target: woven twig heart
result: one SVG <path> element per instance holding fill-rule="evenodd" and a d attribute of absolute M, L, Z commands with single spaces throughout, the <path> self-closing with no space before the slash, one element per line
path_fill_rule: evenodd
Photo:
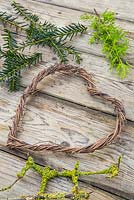
<path fill-rule="evenodd" d="M 122 102 L 121 102 L 115 98 L 112 97 L 105 93 L 98 91 L 93 81 L 91 74 L 90 74 L 83 69 L 75 66 L 69 65 L 60 64 L 56 64 L 52 66 L 39 72 L 37 76 L 33 79 L 31 84 L 26 88 L 23 94 L 20 99 L 19 105 L 17 107 L 16 114 L 13 120 L 12 127 L 10 127 L 10 131 L 8 137 L 7 146 L 13 148 L 25 150 L 40 151 L 46 150 L 48 151 L 72 153 L 89 153 L 93 152 L 98 149 L 100 149 L 106 146 L 112 142 L 121 132 L 124 125 L 125 117 L 125 113 L 124 108 Z M 56 72 L 58 72 L 70 75 L 75 74 L 75 75 L 83 78 L 87 83 L 87 89 L 90 95 L 98 97 L 105 101 L 110 103 L 113 104 L 117 117 L 116 118 L 116 124 L 113 132 L 104 137 L 100 139 L 94 143 L 88 146 L 80 147 L 66 147 L 62 145 L 58 144 L 51 143 L 47 144 L 32 144 L 34 145 L 29 144 L 24 141 L 18 139 L 17 136 L 18 127 L 20 120 L 23 115 L 24 106 L 25 106 L 27 98 L 32 94 L 36 92 L 36 89 L 39 82 L 45 77 Z"/>

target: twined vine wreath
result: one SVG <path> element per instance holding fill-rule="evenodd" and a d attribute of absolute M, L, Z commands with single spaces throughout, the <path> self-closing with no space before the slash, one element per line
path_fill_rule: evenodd
<path fill-rule="evenodd" d="M 25 90 L 23 94 L 20 99 L 20 101 L 17 107 L 16 114 L 13 120 L 12 127 L 11 125 L 8 137 L 7 146 L 13 149 L 18 149 L 30 151 L 30 150 L 35 151 L 52 151 L 56 152 L 77 153 L 91 153 L 104 147 L 111 143 L 121 132 L 124 126 L 125 116 L 125 111 L 122 102 L 117 99 L 112 97 L 107 94 L 102 92 L 97 89 L 90 73 L 88 73 L 85 69 L 77 67 L 72 65 L 58 64 L 54 64 L 54 65 L 46 69 L 44 69 L 40 72 L 38 74 L 32 81 L 32 82 Z M 51 143 L 45 144 L 47 143 L 41 144 L 29 144 L 17 138 L 17 134 L 19 122 L 23 115 L 25 105 L 29 96 L 36 92 L 38 83 L 44 78 L 52 74 L 57 73 L 55 72 L 66 74 L 70 76 L 73 75 L 73 74 L 82 78 L 87 82 L 87 89 L 90 95 L 93 96 L 101 98 L 102 100 L 112 104 L 114 108 L 116 115 L 116 124 L 114 129 L 111 133 L 92 144 L 87 146 L 81 147 L 67 147 L 59 144 Z"/>

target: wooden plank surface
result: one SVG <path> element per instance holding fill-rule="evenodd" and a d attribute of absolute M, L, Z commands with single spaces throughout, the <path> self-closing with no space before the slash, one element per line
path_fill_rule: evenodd
<path fill-rule="evenodd" d="M 50 141 L 70 146 L 81 146 L 85 145 L 90 144 L 95 141 L 99 138 L 103 136 L 112 131 L 115 123 L 115 119 L 111 116 L 100 112 L 85 108 L 81 107 L 77 105 L 54 98 L 40 93 L 36 95 L 36 97 L 33 96 L 29 102 L 25 114 L 24 119 L 20 128 L 19 134 L 19 138 L 24 140 L 32 144 L 37 143 L 48 142 Z M 76 161 L 80 160 L 82 170 L 89 169 L 93 170 L 102 169 L 106 167 L 112 163 L 117 161 L 118 156 L 122 154 L 124 157 L 123 162 L 121 165 L 121 170 L 120 175 L 112 180 L 112 181 L 101 176 L 93 176 L 89 178 L 83 177 L 82 180 L 97 186 L 98 187 L 119 195 L 128 199 L 132 199 L 134 196 L 134 190 L 133 192 L 134 185 L 133 181 L 134 177 L 134 156 L 133 152 L 134 134 L 133 136 L 134 128 L 134 124 L 129 122 L 126 129 L 114 144 L 104 149 L 89 155 L 87 154 L 78 154 L 74 155 L 57 153 L 45 153 L 41 155 L 37 155 L 39 161 L 45 163 L 49 163 L 52 167 L 59 168 L 66 168 L 71 169 Z M 20 91 L 16 93 L 16 99 L 10 94 L 5 92 L 5 90 L 1 90 L 0 111 L 0 127 L 1 131 L 0 144 L 6 144 L 7 137 L 8 131 L 8 127 L 11 123 L 11 118 L 14 114 L 17 102 L 20 95 Z"/>
<path fill-rule="evenodd" d="M 87 47 L 86 53 L 82 53 L 83 62 L 81 64 L 86 70 L 94 74 L 96 83 L 100 90 L 104 91 L 109 94 L 118 98 L 123 101 L 126 109 L 127 118 L 134 121 L 134 112 L 133 108 L 134 104 L 133 97 L 134 99 L 134 94 L 133 90 L 134 86 L 134 72 L 132 69 L 130 75 L 123 81 L 121 80 L 110 72 L 109 71 L 109 67 L 107 62 L 100 54 L 102 48 L 97 46 L 91 45 L 91 46 L 86 44 L 87 42 L 85 37 L 75 39 L 74 44 L 79 50 L 84 51 Z M 59 77 L 55 78 L 51 77 L 51 82 L 48 83 L 45 88 L 46 89 L 42 88 L 42 90 L 52 95 L 69 100 L 76 103 L 84 105 L 88 107 L 110 113 L 114 113 L 113 109 L 98 100 L 93 100 L 95 99 L 89 96 L 84 87 L 85 87 L 83 82 L 77 79 L 71 79 L 66 77 L 65 80 L 59 76 Z M 79 19 L 80 12 L 74 11 L 76 13 L 72 14 L 68 21 L 68 17 L 63 18 L 60 13 L 59 15 L 58 7 L 56 6 L 33 2 L 32 6 L 30 1 L 24 1 L 27 8 L 30 8 L 41 16 L 43 20 L 47 19 L 51 21 L 55 20 L 54 23 L 61 25 L 67 24 L 71 22 L 75 19 Z M 37 68 L 33 68 L 33 70 L 24 73 L 23 85 L 25 86 L 29 84 L 32 78 L 38 71 L 44 67 L 46 63 L 55 63 L 56 59 L 55 55 L 48 49 L 46 49 L 44 55 L 44 63 Z M 11 9 L 10 3 L 5 4 L 3 0 L 1 0 L 0 5 L 3 11 L 10 11 Z M 134 62 L 133 51 L 133 41 L 132 43 L 132 48 L 130 52 L 130 59 L 133 64 Z M 69 14 L 69 9 L 64 9 L 63 15 L 68 16 Z M 124 93 L 128 97 L 124 99 Z M 23 1 L 19 0 L 20 4 Z M 134 27 L 134 26 L 130 26 L 134 28 Z M 46 10 L 46 12 L 43 11 Z M 125 27 L 127 26 L 122 26 Z"/>
<path fill-rule="evenodd" d="M 58 6 L 67 7 L 75 10 L 79 10 L 87 12 L 93 12 L 93 10 L 94 8 L 98 10 L 99 12 L 103 12 L 107 9 L 112 10 L 118 14 L 117 17 L 117 18 L 134 22 L 133 10 L 134 8 L 134 1 L 132 0 L 127 1 L 127 2 L 124 0 L 112 0 L 114 1 L 108 0 L 103 1 L 97 0 L 94 1 L 90 0 L 80 0 L 82 1 L 75 0 L 71 1 L 65 0 L 34 0 L 32 1 L 42 2 L 50 4 L 53 4 Z"/>
<path fill-rule="evenodd" d="M 3 200 L 10 200 L 10 198 L 14 198 L 19 196 L 22 195 L 30 195 L 34 194 L 38 192 L 41 180 L 40 176 L 38 176 L 35 172 L 31 170 L 27 172 L 26 176 L 11 189 L 11 190 L 3 192 L 0 192 L 0 199 Z M 0 169 L 0 188 L 6 186 L 10 184 L 15 180 L 16 180 L 16 175 L 21 169 L 25 164 L 25 160 L 22 159 L 4 152 L 0 151 L 0 164 L 1 162 Z M 90 200 L 95 200 L 93 199 L 102 200 L 122 200 L 125 198 L 121 198 L 103 191 L 98 189 L 80 181 L 80 187 L 84 189 L 88 192 L 93 192 L 90 196 Z M 71 182 L 69 179 L 63 178 L 55 178 L 48 183 L 47 189 L 46 193 L 57 192 L 69 192 L 72 186 Z"/>
<path fill-rule="evenodd" d="M 70 13 L 70 9 L 66 8 L 62 8 L 52 5 L 37 2 L 33 2 L 32 5 L 30 0 L 25 1 L 20 0 L 17 2 L 23 3 L 29 10 L 33 12 L 39 16 L 41 21 L 43 22 L 46 20 L 47 20 L 55 24 L 59 27 L 67 25 L 73 22 L 77 23 L 78 22 L 85 23 L 80 20 L 80 16 L 84 13 L 81 11 L 72 10 L 74 11 Z M 77 37 L 77 41 L 73 40 L 75 45 L 80 51 L 89 53 L 97 55 L 103 57 L 101 56 L 105 57 L 104 56 L 101 51 L 101 46 L 95 45 L 88 45 L 87 42 L 91 32 L 89 29 L 87 34 L 82 37 Z M 116 24 L 122 27 L 124 30 L 133 32 L 134 30 L 134 24 L 127 21 L 117 20 L 116 19 Z M 14 15 L 14 12 L 12 8 L 11 9 L 10 0 L 5 6 L 5 1 L 3 0 L 1 0 L 0 5 L 0 9 L 3 11 L 5 11 L 10 14 L 13 13 Z M 129 57 L 133 57 L 133 51 L 134 43 L 132 39 L 130 39 L 130 48 L 128 52 L 128 57 L 127 57 L 129 60 Z M 132 63 L 134 60 L 131 60 Z M 96 46 L 98 47 L 100 48 L 96 48 Z"/>
<path fill-rule="evenodd" d="M 67 76 L 59 75 L 54 75 L 41 82 L 40 87 L 41 92 L 34 98 L 33 96 L 29 103 L 24 120 L 20 128 L 19 137 L 32 144 L 37 142 L 50 141 L 72 146 L 80 145 L 81 146 L 91 143 L 111 131 L 114 125 L 115 121 L 114 117 L 108 114 L 114 114 L 113 108 L 106 104 L 89 96 L 85 88 L 85 83 L 78 78 L 71 78 Z M 83 177 L 81 180 L 113 193 L 120 195 L 124 198 L 134 200 L 134 193 L 133 191 L 134 185 L 133 181 L 134 177 L 134 147 L 133 149 L 134 138 L 133 134 L 134 130 L 134 123 L 128 121 L 127 127 L 123 133 L 114 144 L 104 150 L 98 151 L 91 155 L 70 155 L 50 153 L 34 156 L 39 164 L 49 164 L 53 167 L 58 168 L 72 168 L 76 160 L 81 160 L 81 170 L 89 169 L 94 170 L 108 166 L 112 162 L 116 162 L 118 156 L 123 153 L 124 157 L 119 176 L 115 178 L 111 181 L 101 176 L 95 176 L 88 178 Z M 77 22 L 81 14 L 90 7 L 89 13 L 93 10 L 94 6 L 99 12 L 104 10 L 109 7 L 115 11 L 119 10 L 117 24 L 129 31 L 134 31 L 134 15 L 132 14 L 133 2 L 129 0 L 125 6 L 123 2 L 117 1 L 113 2 L 109 1 L 105 1 L 105 5 L 101 3 L 102 7 L 98 0 L 92 1 L 60 1 L 55 0 L 47 1 L 40 0 L 45 3 L 35 1 L 25 0 L 17 0 L 22 4 L 34 12 L 38 14 L 42 21 L 47 20 L 61 26 L 66 25 L 72 22 Z M 95 45 L 89 46 L 87 42 L 89 36 L 87 33 L 84 37 L 76 38 L 72 43 L 82 54 L 83 61 L 81 65 L 88 71 L 93 74 L 97 86 L 103 91 L 123 101 L 126 111 L 127 119 L 134 121 L 134 75 L 133 69 L 131 74 L 123 81 L 109 72 L 108 68 L 108 64 L 101 52 L 101 46 Z M 0 144 L 6 144 L 8 131 L 8 127 L 14 114 L 17 103 L 22 91 L 10 94 L 3 88 L 0 88 Z M 56 56 L 46 47 L 44 55 L 44 62 L 39 66 L 27 71 L 23 72 L 23 77 L 22 86 L 27 86 L 35 74 L 45 67 L 57 61 Z M 0 0 L 0 10 L 6 11 L 11 14 L 12 10 L 9 1 Z M 93 199 L 106 200 L 104 199 L 113 200 L 118 198 L 109 194 L 102 194 L 102 190 L 97 196 L 93 196 Z M 128 53 L 127 58 L 130 62 L 134 64 L 134 44 L 132 39 L 130 39 L 130 49 Z M 8 165 L 9 161 L 20 158 L 14 158 L 7 153 L 8 160 L 6 164 Z M 18 194 L 16 189 L 9 194 Z M 131 4 L 130 12 L 128 12 L 128 6 Z M 60 189 L 65 181 L 62 179 Z M 27 191 L 26 185 L 23 192 Z M 86 183 L 84 187 L 90 187 Z M 37 50 L 34 47 L 31 51 Z M 74 10 L 68 9 L 73 7 Z M 44 52 L 43 48 L 41 51 Z"/>

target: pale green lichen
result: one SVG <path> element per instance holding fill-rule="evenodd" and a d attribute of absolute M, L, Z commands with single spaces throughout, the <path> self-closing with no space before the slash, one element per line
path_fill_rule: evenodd
<path fill-rule="evenodd" d="M 57 199 L 63 200 L 67 198 L 77 200 L 88 199 L 89 195 L 89 193 L 85 191 L 80 189 L 79 186 L 78 181 L 80 176 L 86 175 L 87 176 L 97 174 L 106 174 L 111 178 L 118 175 L 119 170 L 119 166 L 122 159 L 122 157 L 119 157 L 118 162 L 117 164 L 113 164 L 109 167 L 103 170 L 95 171 L 80 171 L 79 168 L 79 161 L 76 162 L 73 170 L 68 170 L 58 171 L 54 169 L 51 169 L 49 166 L 43 167 L 35 163 L 32 157 L 29 157 L 25 165 L 22 169 L 20 173 L 17 174 L 18 179 L 15 182 L 9 186 L 1 189 L 0 191 L 4 191 L 12 188 L 13 185 L 19 180 L 25 176 L 26 172 L 30 169 L 32 169 L 38 173 L 42 178 L 40 189 L 36 196 L 33 196 L 33 199 L 39 200 L 44 199 L 44 200 Z M 57 193 L 53 193 L 49 194 L 45 193 L 47 184 L 49 180 L 50 180 L 56 177 L 70 177 L 74 185 L 71 190 L 71 193 L 69 194 L 63 192 Z M 26 200 L 28 198 L 23 196 L 23 199 Z"/>

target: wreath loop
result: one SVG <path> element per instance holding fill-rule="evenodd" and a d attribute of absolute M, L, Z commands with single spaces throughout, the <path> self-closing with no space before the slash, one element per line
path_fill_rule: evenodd
<path fill-rule="evenodd" d="M 19 105 L 17 107 L 16 114 L 13 120 L 12 127 L 10 127 L 10 130 L 8 136 L 7 146 L 11 148 L 36 151 L 44 151 L 44 150 L 57 152 L 76 153 L 91 153 L 97 150 L 101 149 L 111 143 L 121 132 L 123 127 L 124 127 L 125 117 L 125 111 L 122 102 L 117 99 L 110 96 L 109 95 L 98 90 L 97 89 L 92 78 L 92 75 L 82 68 L 77 67 L 72 65 L 58 64 L 56 64 L 52 66 L 39 72 L 37 76 L 33 79 L 31 84 L 26 88 L 23 94 L 20 99 Z M 90 95 L 98 97 L 107 102 L 111 103 L 114 107 L 115 112 L 117 116 L 116 119 L 116 124 L 113 132 L 104 137 L 100 139 L 94 143 L 88 146 L 80 147 L 66 147 L 62 145 L 58 144 L 51 143 L 45 144 L 34 144 L 32 145 L 25 142 L 17 138 L 18 125 L 19 125 L 20 120 L 23 115 L 24 106 L 25 106 L 27 98 L 32 94 L 36 92 L 36 89 L 39 82 L 45 77 L 56 72 L 58 72 L 70 75 L 75 74 L 75 75 L 83 78 L 87 83 L 87 89 Z"/>

